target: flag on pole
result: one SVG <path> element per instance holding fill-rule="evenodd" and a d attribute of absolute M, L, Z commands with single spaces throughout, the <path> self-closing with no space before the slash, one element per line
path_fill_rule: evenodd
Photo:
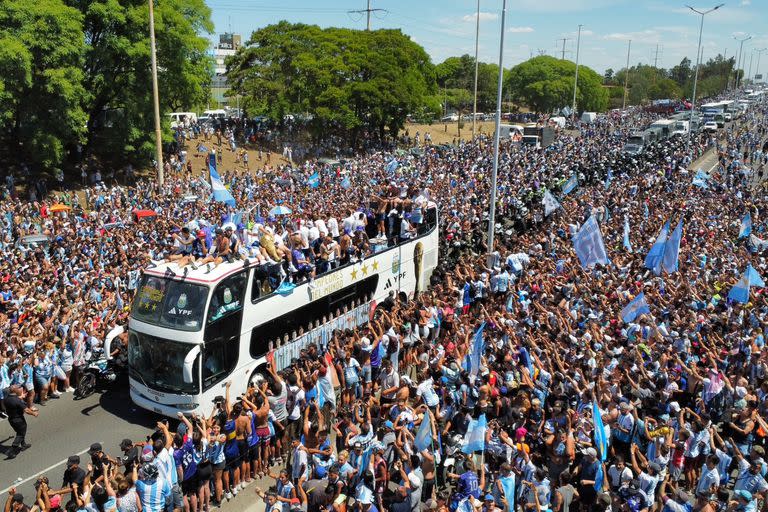
<path fill-rule="evenodd" d="M 739 239 L 747 237 L 751 234 L 752 230 L 752 225 L 751 214 L 748 212 L 743 218 L 741 222 L 740 232 L 738 237 Z"/>
<path fill-rule="evenodd" d="M 544 195 L 542 199 L 542 203 L 544 207 L 545 217 L 548 216 L 562 206 L 560 204 L 550 192 L 549 190 L 545 190 Z"/>
<path fill-rule="evenodd" d="M 534 368 L 532 362 L 531 356 L 528 352 L 526 347 L 521 347 L 519 350 L 519 358 L 525 365 L 529 372 L 530 379 L 534 379 Z"/>
<path fill-rule="evenodd" d="M 470 363 L 471 367 L 470 371 L 470 375 L 475 376 L 478 374 L 481 361 L 481 357 L 484 349 L 483 331 L 485 325 L 484 321 L 477 330 L 474 336 L 472 348 L 470 355 Z"/>
<path fill-rule="evenodd" d="M 735 302 L 745 303 L 749 302 L 750 287 L 753 286 L 764 287 L 765 283 L 762 278 L 752 266 L 749 263 L 744 273 L 734 286 L 728 293 L 728 299 Z"/>
<path fill-rule="evenodd" d="M 607 265 L 610 261 L 607 255 L 601 232 L 598 224 L 594 216 L 591 216 L 579 230 L 573 238 L 575 251 L 583 268 L 588 268 L 596 264 Z"/>
<path fill-rule="evenodd" d="M 765 287 L 765 283 L 761 277 L 753 267 L 749 264 L 746 271 L 749 281 L 750 286 Z"/>
<path fill-rule="evenodd" d="M 598 407 L 597 400 L 593 400 L 593 406 L 592 410 L 594 429 L 594 437 L 596 449 L 598 453 L 598 460 L 603 461 L 607 460 L 608 446 L 608 441 L 604 424 Z"/>
<path fill-rule="evenodd" d="M 564 194 L 568 194 L 574 190 L 578 185 L 578 177 L 574 172 L 569 178 L 563 185 L 562 190 Z"/>
<path fill-rule="evenodd" d="M 678 270 L 679 249 L 682 236 L 683 223 L 682 218 L 664 246 L 664 252 L 662 260 L 663 269 L 668 273 L 672 273 Z"/>
<path fill-rule="evenodd" d="M 630 240 L 630 232 L 629 219 L 625 216 L 624 222 L 623 243 L 623 247 L 630 253 L 632 253 L 632 248 Z"/>
<path fill-rule="evenodd" d="M 666 222 L 659 233 L 653 245 L 645 258 L 645 267 L 652 270 L 657 275 L 661 275 L 661 265 L 664 255 L 664 250 L 669 231 L 669 222 Z"/>
<path fill-rule="evenodd" d="M 364 451 L 361 457 L 360 461 L 360 465 L 358 469 L 358 477 L 362 477 L 362 476 L 368 468 L 370 464 L 371 457 L 373 445 L 369 445 Z"/>
<path fill-rule="evenodd" d="M 650 314 L 650 309 L 644 297 L 644 292 L 641 292 L 621 311 L 621 318 L 626 323 L 630 323 L 636 319 L 641 314 Z"/>
<path fill-rule="evenodd" d="M 430 417 L 428 412 L 425 412 L 420 426 L 414 439 L 414 445 L 417 449 L 420 452 L 430 447 L 432 443 L 432 431 Z"/>
<path fill-rule="evenodd" d="M 235 207 L 236 203 L 234 198 L 230 192 L 225 186 L 216 170 L 215 157 L 209 158 L 209 169 L 212 193 L 212 199 L 218 202 L 222 202 L 230 206 Z"/>
<path fill-rule="evenodd" d="M 599 492 L 602 490 L 604 479 L 604 473 L 602 463 L 598 465 L 598 468 L 596 474 L 594 483 L 594 487 L 595 491 Z"/>
<path fill-rule="evenodd" d="M 479 418 L 471 420 L 469 427 L 463 441 L 462 452 L 466 454 L 470 454 L 479 451 L 483 451 L 485 446 L 485 436 L 487 427 L 487 423 L 485 414 L 481 414 Z"/>

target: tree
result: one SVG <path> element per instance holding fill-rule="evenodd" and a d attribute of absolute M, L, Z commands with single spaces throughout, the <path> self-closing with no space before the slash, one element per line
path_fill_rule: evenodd
<path fill-rule="evenodd" d="M 99 161 L 112 160 L 123 161 L 126 157 L 146 162 L 148 155 L 152 155 L 154 122 L 151 89 L 148 7 L 146 0 L 64 0 L 83 14 L 85 47 L 84 85 L 88 93 L 84 105 L 88 117 L 86 127 L 85 156 L 95 156 Z M 155 3 L 155 29 L 157 41 L 158 76 L 161 112 L 188 110 L 194 106 L 204 104 L 208 97 L 212 63 L 206 52 L 210 42 L 202 34 L 213 32 L 213 26 L 210 20 L 210 10 L 202 0 L 163 0 Z M 166 125 L 165 140 L 170 141 L 170 133 Z"/>
<path fill-rule="evenodd" d="M 670 69 L 668 74 L 670 78 L 674 80 L 680 87 L 684 87 L 688 81 L 692 78 L 691 61 L 686 57 L 677 65 Z"/>
<path fill-rule="evenodd" d="M 510 92 L 513 100 L 520 102 L 539 112 L 547 112 L 571 105 L 575 71 L 575 63 L 548 56 L 537 56 L 512 68 L 506 80 L 506 87 Z M 580 66 L 577 90 L 577 108 L 584 111 L 605 111 L 608 105 L 608 93 L 602 85 L 602 77 L 593 70 L 585 66 Z"/>
<path fill-rule="evenodd" d="M 610 85 L 614 84 L 614 70 L 611 68 L 607 68 L 604 74 L 604 82 L 606 85 Z"/>
<path fill-rule="evenodd" d="M 11 164 L 27 164 L 33 169 L 50 168 L 61 164 L 67 146 L 81 140 L 85 116 L 81 106 L 85 93 L 82 84 L 82 54 L 83 50 L 82 19 L 77 11 L 66 6 L 59 0 L 4 0 L 0 5 L 0 144 L 4 159 Z"/>
<path fill-rule="evenodd" d="M 336 28 L 321 29 L 315 25 L 293 24 L 284 21 L 255 31 L 244 47 L 227 60 L 227 75 L 233 91 L 243 97 L 243 106 L 250 115 L 265 115 L 280 123 L 286 113 L 308 112 L 313 114 L 310 128 L 317 137 L 330 131 L 343 136 L 354 143 L 363 130 L 372 131 L 383 137 L 386 129 L 395 134 L 404 124 L 407 115 L 423 107 L 429 96 L 435 94 L 435 69 L 424 49 L 398 30 L 359 31 Z"/>

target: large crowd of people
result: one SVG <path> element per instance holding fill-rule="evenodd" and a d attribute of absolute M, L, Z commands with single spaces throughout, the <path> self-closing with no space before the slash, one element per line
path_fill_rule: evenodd
<path fill-rule="evenodd" d="M 413 153 L 378 151 L 337 163 L 311 159 L 300 165 L 249 162 L 251 170 L 218 168 L 238 206 L 208 201 L 207 159 L 237 146 L 200 133 L 169 164 L 166 186 L 99 184 L 80 194 L 59 194 L 55 201 L 3 200 L 0 275 L 0 387 L 5 412 L 16 432 L 10 458 L 29 447 L 21 426 L 24 414 L 43 414 L 45 402 L 73 389 L 86 362 L 110 339 L 112 355 L 119 358 L 128 339 L 123 330 L 142 268 L 175 260 L 179 272 L 248 256 L 281 266 L 273 287 L 318 275 L 349 259 L 368 256 L 372 238 L 391 244 L 418 233 L 425 207 L 435 204 L 440 214 L 441 259 L 430 289 L 407 301 L 387 300 L 367 325 L 334 334 L 327 347 L 310 346 L 304 357 L 282 372 L 270 365 L 268 379 L 241 397 L 225 395 L 209 418 L 185 417 L 159 422 L 147 441 L 126 439 L 116 448 L 94 443 L 85 462 L 73 454 L 63 475 L 41 475 L 32 500 L 11 490 L 4 510 L 16 512 L 32 505 L 47 510 L 203 512 L 248 490 L 252 502 L 254 480 L 269 512 L 357 510 L 363 512 L 473 511 L 750 511 L 768 508 L 765 451 L 768 434 L 768 351 L 764 350 L 768 303 L 761 287 L 753 286 L 746 303 L 727 297 L 750 262 L 758 274 L 766 274 L 763 172 L 768 158 L 765 143 L 768 106 L 759 103 L 719 135 L 700 134 L 661 141 L 634 157 L 620 152 L 631 129 L 649 120 L 639 109 L 559 133 L 553 145 L 545 150 L 504 142 L 501 147 L 497 191 L 497 243 L 490 253 L 485 240 L 492 162 L 491 141 L 485 137 L 453 145 L 428 145 Z M 657 275 L 645 266 L 645 257 L 662 225 L 684 221 L 676 271 Z M 610 263 L 584 269 L 574 251 L 573 234 L 592 216 L 599 223 Z M 709 150 L 717 155 L 716 165 L 703 176 L 689 170 L 691 162 Z M 622 310 L 642 293 L 648 310 L 626 321 Z M 560 201 L 554 212 L 547 212 L 541 200 L 547 190 Z M 338 389 L 317 386 L 329 371 L 338 376 Z M 32 234 L 45 234 L 51 246 L 25 244 Z M 743 236 L 742 220 L 750 213 L 752 236 Z M 137 211 L 152 211 L 151 220 L 140 219 Z M 269 213 L 278 205 L 291 213 Z"/>

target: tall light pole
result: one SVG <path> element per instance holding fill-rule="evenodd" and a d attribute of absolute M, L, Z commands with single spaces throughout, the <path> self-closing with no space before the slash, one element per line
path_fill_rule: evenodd
<path fill-rule="evenodd" d="M 755 50 L 758 54 L 758 58 L 756 66 L 755 74 L 755 78 L 759 73 L 760 59 L 763 52 L 768 50 L 768 48 L 764 48 Z M 754 76 L 753 79 L 754 81 Z"/>
<path fill-rule="evenodd" d="M 478 74 L 479 35 L 480 11 L 480 0 L 477 0 L 476 30 L 475 51 L 475 59 L 474 82 L 473 116 L 472 129 L 472 139 L 474 139 L 476 131 L 477 103 Z"/>
<path fill-rule="evenodd" d="M 502 99 L 504 34 L 506 13 L 506 0 L 503 0 L 498 64 L 499 70 L 497 89 L 497 100 L 495 121 L 494 144 L 493 150 L 494 158 L 493 162 L 490 189 L 489 221 L 488 236 L 488 257 L 490 260 L 494 245 L 495 223 L 495 215 L 497 180 L 499 154 L 500 126 Z"/>
<path fill-rule="evenodd" d="M 724 5 L 722 3 L 706 11 L 700 11 L 688 5 L 685 6 L 696 13 L 701 17 L 697 51 L 697 63 L 695 72 L 693 88 L 691 102 L 690 115 L 688 136 L 686 146 L 686 151 L 690 154 L 691 135 L 693 130 L 693 118 L 695 107 L 697 83 L 701 57 L 701 44 L 703 28 L 704 16 L 718 9 Z"/>
<path fill-rule="evenodd" d="M 749 81 L 752 75 L 751 73 L 752 71 L 752 65 L 754 53 L 754 51 L 752 52 L 750 52 L 750 62 L 747 75 L 746 76 Z"/>
<path fill-rule="evenodd" d="M 629 65 L 631 46 L 631 40 L 629 40 L 628 45 L 627 57 L 625 77 L 624 90 L 623 103 L 622 110 L 626 110 L 626 105 L 628 88 Z"/>
<path fill-rule="evenodd" d="M 753 38 L 750 34 L 744 38 L 740 39 L 734 36 L 733 37 L 735 40 L 740 42 L 737 65 L 736 74 L 735 88 L 738 89 L 741 81 L 740 78 L 741 63 L 743 46 L 744 42 Z"/>
<path fill-rule="evenodd" d="M 151 57 L 151 67 L 155 125 L 156 151 L 156 168 L 158 187 L 164 186 L 164 173 L 162 152 L 160 112 L 159 105 L 159 92 L 157 74 L 156 47 L 154 24 L 154 0 L 149 0 L 149 21 L 150 35 Z"/>
<path fill-rule="evenodd" d="M 573 94 L 572 109 L 572 122 L 575 123 L 576 111 L 577 83 L 578 84 L 579 61 L 580 43 L 580 37 L 582 26 L 581 23 L 578 27 L 576 58 L 575 64 L 576 64 L 574 84 Z"/>

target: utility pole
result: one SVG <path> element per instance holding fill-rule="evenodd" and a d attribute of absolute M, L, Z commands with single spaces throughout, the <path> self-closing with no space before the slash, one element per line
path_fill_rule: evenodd
<path fill-rule="evenodd" d="M 752 78 L 752 72 L 751 74 L 752 68 L 752 64 L 754 53 L 754 51 L 750 53 L 750 59 L 749 70 L 746 76 L 749 81 L 751 76 Z"/>
<path fill-rule="evenodd" d="M 578 27 L 576 58 L 575 65 L 576 63 L 574 86 L 573 92 L 572 113 L 572 122 L 575 123 L 576 113 L 576 103 L 577 91 L 578 79 L 579 63 L 580 41 L 580 37 L 582 26 L 581 23 Z"/>
<path fill-rule="evenodd" d="M 658 68 L 659 47 L 659 44 L 657 44 L 656 47 L 654 61 L 654 68 Z"/>
<path fill-rule="evenodd" d="M 735 88 L 738 89 L 741 81 L 740 77 L 740 73 L 742 62 L 741 62 L 743 46 L 744 42 L 753 38 L 750 34 L 744 38 L 740 39 L 735 36 L 732 37 L 740 43 L 736 71 Z"/>
<path fill-rule="evenodd" d="M 371 30 L 371 12 L 386 12 L 386 9 L 376 8 L 371 8 L 371 0 L 367 0 L 367 8 L 359 10 L 350 10 L 346 12 L 349 14 L 361 14 L 365 13 L 367 17 L 366 30 L 369 31 Z"/>
<path fill-rule="evenodd" d="M 622 107 L 622 111 L 626 109 L 626 105 L 628 90 L 629 63 L 630 59 L 631 44 L 631 40 L 629 40 L 628 43 L 627 59 L 626 64 L 625 80 L 624 87 L 623 103 Z M 657 47 L 657 53 L 658 51 L 658 45 Z"/>
<path fill-rule="evenodd" d="M 566 46 L 566 41 L 570 40 L 570 38 L 561 38 L 563 39 L 558 39 L 556 40 L 557 42 L 562 41 L 561 60 L 565 60 Z"/>
<path fill-rule="evenodd" d="M 475 54 L 474 87 L 473 112 L 472 127 L 472 140 L 474 140 L 476 132 L 477 104 L 478 74 L 478 68 L 479 64 L 478 60 L 479 46 L 479 34 L 480 12 L 480 0 L 477 0 L 476 30 L 475 47 Z"/>
<path fill-rule="evenodd" d="M 152 80 L 153 98 L 156 146 L 156 170 L 158 187 L 162 188 L 164 184 L 164 174 L 162 150 L 162 139 L 159 102 L 159 93 L 157 73 L 156 48 L 154 21 L 154 0 L 149 0 L 149 20 L 151 55 L 151 66 Z"/>
<path fill-rule="evenodd" d="M 490 263 L 491 254 L 493 253 L 495 229 L 495 213 L 497 185 L 498 164 L 499 158 L 500 122 L 501 115 L 503 70 L 504 33 L 507 0 L 503 0 L 499 52 L 499 63 L 498 61 L 499 72 L 497 88 L 497 98 L 493 152 L 494 158 L 493 162 L 490 189 L 489 220 L 488 235 L 487 243 L 488 247 L 488 258 Z"/>

